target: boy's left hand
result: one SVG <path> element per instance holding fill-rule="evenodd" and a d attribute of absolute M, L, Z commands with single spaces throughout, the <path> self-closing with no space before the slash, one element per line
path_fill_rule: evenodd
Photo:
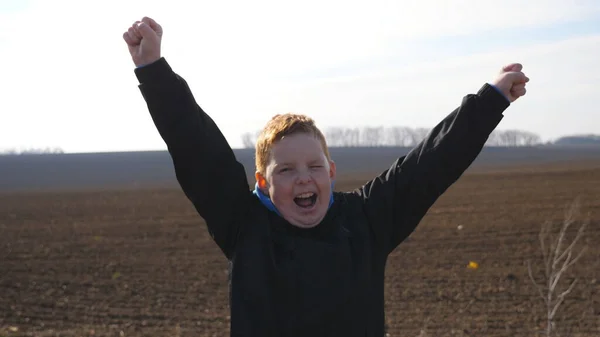
<path fill-rule="evenodd" d="M 502 68 L 501 72 L 491 84 L 495 86 L 508 98 L 511 103 L 515 101 L 526 93 L 526 89 L 525 86 L 529 79 L 522 71 L 522 65 L 518 63 L 513 63 Z"/>

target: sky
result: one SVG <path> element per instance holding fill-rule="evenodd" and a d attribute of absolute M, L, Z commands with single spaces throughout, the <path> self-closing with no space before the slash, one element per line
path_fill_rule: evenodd
<path fill-rule="evenodd" d="M 432 127 L 458 106 L 465 95 L 475 93 L 485 83 L 493 80 L 503 65 L 519 61 L 530 80 L 527 94 L 508 108 L 498 130 L 517 129 L 534 132 L 546 142 L 564 135 L 600 133 L 600 95 L 600 0 L 519 0 L 404 0 L 310 0 L 198 1 L 176 0 L 81 1 L 61 0 L 0 0 L 0 150 L 57 147 L 68 153 L 161 150 L 167 149 L 153 124 L 133 73 L 134 65 L 121 35 L 133 22 L 149 15 L 163 26 L 162 54 L 177 73 L 186 79 L 199 105 L 213 118 L 233 148 L 242 147 L 241 134 L 259 130 L 275 113 L 296 112 L 312 116 L 320 128 L 378 126 Z"/>

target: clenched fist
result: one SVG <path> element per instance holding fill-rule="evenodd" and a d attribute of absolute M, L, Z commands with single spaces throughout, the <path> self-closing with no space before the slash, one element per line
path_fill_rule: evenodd
<path fill-rule="evenodd" d="M 145 16 L 141 21 L 137 21 L 123 34 L 123 38 L 127 44 L 132 59 L 136 67 L 152 63 L 159 59 L 161 56 L 161 41 L 163 32 L 161 26 L 154 20 Z"/>
<path fill-rule="evenodd" d="M 525 86 L 529 79 L 522 71 L 522 65 L 518 63 L 513 63 L 502 68 L 501 72 L 492 83 L 494 85 L 508 98 L 511 103 L 515 101 L 526 93 L 526 89 Z"/>

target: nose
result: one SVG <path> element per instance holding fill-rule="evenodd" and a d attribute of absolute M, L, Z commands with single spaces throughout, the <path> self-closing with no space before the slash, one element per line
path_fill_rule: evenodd
<path fill-rule="evenodd" d="M 306 170 L 302 170 L 300 171 L 299 172 L 296 181 L 299 184 L 306 184 L 312 181 L 312 178 L 310 172 Z"/>

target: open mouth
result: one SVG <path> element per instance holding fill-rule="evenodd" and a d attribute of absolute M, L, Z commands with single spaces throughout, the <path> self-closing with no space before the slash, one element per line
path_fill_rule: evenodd
<path fill-rule="evenodd" d="M 305 193 L 301 194 L 294 198 L 295 203 L 300 207 L 305 208 L 309 208 L 315 205 L 317 199 L 317 195 L 316 193 L 308 192 L 309 193 Z"/>

